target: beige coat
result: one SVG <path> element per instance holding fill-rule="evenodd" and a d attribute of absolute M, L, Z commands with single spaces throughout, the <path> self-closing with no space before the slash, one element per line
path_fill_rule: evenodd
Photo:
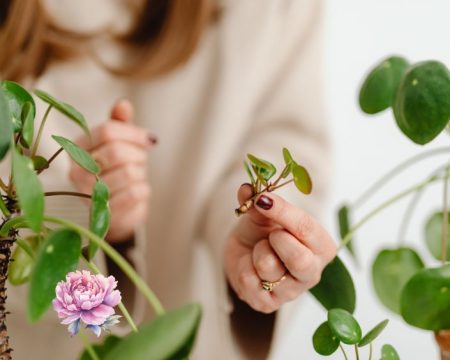
<path fill-rule="evenodd" d="M 241 164 L 247 151 L 282 164 L 281 150 L 284 145 L 310 170 L 314 183 L 314 192 L 308 197 L 288 192 L 289 199 L 317 216 L 324 199 L 328 167 L 326 129 L 324 122 L 321 83 L 321 13 L 319 0 L 226 0 L 223 18 L 207 32 L 198 50 L 186 65 L 169 75 L 157 80 L 136 82 L 114 78 L 87 57 L 52 66 L 34 85 L 72 104 L 82 112 L 92 127 L 107 119 L 110 107 L 118 98 L 129 97 L 137 108 L 136 122 L 158 136 L 160 143 L 150 154 L 149 177 L 153 192 L 150 202 L 150 214 L 145 227 L 137 230 L 138 240 L 133 255 L 138 269 L 155 291 L 167 309 L 171 309 L 189 301 L 199 301 L 203 304 L 204 314 L 193 358 L 204 360 L 257 359 L 256 355 L 244 357 L 243 347 L 251 350 L 259 346 L 258 339 L 252 331 L 236 340 L 230 330 L 229 315 L 232 310 L 228 297 L 222 265 L 223 244 L 236 221 L 233 210 L 236 206 L 236 190 L 247 179 Z M 23 308 L 26 289 L 9 287 L 11 313 L 8 322 L 15 358 L 19 360 L 74 359 L 81 348 L 78 338 L 71 339 L 52 311 L 38 325 L 27 325 Z M 116 1 L 109 0 L 97 1 L 48 0 L 50 12 L 57 12 L 61 23 L 83 30 L 91 30 L 115 24 L 123 17 Z M 48 212 L 86 223 L 87 211 L 85 206 L 70 198 L 52 198 L 47 203 Z M 69 161 L 67 157 L 60 157 L 43 177 L 47 190 L 71 189 L 67 176 Z M 56 113 L 52 113 L 44 139 L 52 133 L 75 138 L 81 131 Z M 278 314 L 272 351 L 276 351 L 277 338 L 289 329 L 289 314 L 283 308 Z M 139 296 L 132 309 L 138 321 L 151 318 L 152 313 Z M 41 152 L 48 156 L 57 149 L 56 143 L 49 139 Z M 109 55 L 110 47 L 105 45 L 104 51 Z"/>

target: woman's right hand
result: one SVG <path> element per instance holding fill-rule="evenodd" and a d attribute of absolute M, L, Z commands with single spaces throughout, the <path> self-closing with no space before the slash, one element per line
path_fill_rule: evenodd
<path fill-rule="evenodd" d="M 91 130 L 91 138 L 84 136 L 78 139 L 76 143 L 89 152 L 97 162 L 101 169 L 100 177 L 108 186 L 110 190 L 111 225 L 106 238 L 112 242 L 118 242 L 125 241 L 131 238 L 136 227 L 144 223 L 148 215 L 148 199 L 151 193 L 151 189 L 147 177 L 147 170 L 148 150 L 156 144 L 157 139 L 145 129 L 132 124 L 133 114 L 133 108 L 130 102 L 126 100 L 121 100 L 115 104 L 111 112 L 111 119 Z M 91 194 L 95 179 L 73 161 L 69 176 L 78 191 Z"/>

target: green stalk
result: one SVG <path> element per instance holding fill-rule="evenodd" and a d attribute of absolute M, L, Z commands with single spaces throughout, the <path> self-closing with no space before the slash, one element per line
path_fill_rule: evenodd
<path fill-rule="evenodd" d="M 11 214 L 6 205 L 1 194 L 0 195 L 0 210 L 3 214 L 5 217 L 9 217 Z"/>
<path fill-rule="evenodd" d="M 16 238 L 16 242 L 18 246 L 22 248 L 30 257 L 30 258 L 35 259 L 35 253 L 31 247 L 27 242 L 20 238 Z"/>
<path fill-rule="evenodd" d="M 355 343 L 354 348 L 355 350 L 356 360 L 360 360 L 359 352 L 358 347 Z"/>
<path fill-rule="evenodd" d="M 372 341 L 369 345 L 369 360 L 372 360 L 373 352 L 373 350 Z"/>
<path fill-rule="evenodd" d="M 27 228 L 29 227 L 27 222 L 23 216 L 17 216 L 11 219 L 10 219 L 1 226 L 0 231 L 0 237 L 4 237 L 8 235 L 10 230 L 12 229 Z"/>
<path fill-rule="evenodd" d="M 134 332 L 138 333 L 138 330 L 136 325 L 130 314 L 125 306 L 121 301 L 118 306 L 127 321 Z M 88 267 L 96 274 L 100 274 L 101 272 L 100 271 L 95 264 L 91 261 L 88 261 L 83 255 L 83 259 Z"/>
<path fill-rule="evenodd" d="M 50 216 L 44 216 L 44 221 L 61 225 L 71 229 L 77 232 L 99 246 L 119 267 L 124 272 L 137 288 L 144 295 L 155 312 L 159 316 L 165 313 L 164 309 L 156 296 L 141 277 L 137 273 L 129 263 L 112 247 L 102 239 L 90 231 L 70 221 Z"/>
<path fill-rule="evenodd" d="M 344 348 L 343 347 L 341 343 L 339 346 L 344 356 L 344 359 L 347 360 L 348 360 L 348 358 Z"/>
<path fill-rule="evenodd" d="M 447 253 L 448 231 L 448 211 L 449 213 L 448 204 L 448 186 L 449 172 L 447 172 L 445 176 L 443 181 L 444 185 L 443 188 L 443 214 L 442 227 L 441 250 L 441 259 L 443 266 L 447 262 Z"/>
<path fill-rule="evenodd" d="M 80 328 L 79 335 L 82 341 L 84 346 L 86 349 L 92 360 L 100 360 L 99 356 L 96 353 L 89 340 L 85 334 L 84 333 L 83 329 Z"/>
<path fill-rule="evenodd" d="M 40 141 L 45 124 L 51 109 L 52 109 L 52 105 L 49 105 L 46 111 L 39 127 L 38 133 L 35 141 L 33 145 L 31 153 L 31 157 L 34 157 L 36 154 Z"/>

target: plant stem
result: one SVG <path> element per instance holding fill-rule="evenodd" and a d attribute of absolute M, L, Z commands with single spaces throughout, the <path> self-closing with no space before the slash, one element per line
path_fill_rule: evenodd
<path fill-rule="evenodd" d="M 294 180 L 295 179 L 290 179 L 292 180 L 289 180 L 276 186 L 274 186 L 275 184 L 272 185 L 267 187 L 267 188 L 262 191 L 262 192 L 266 191 L 271 192 L 276 190 L 288 184 L 293 182 Z"/>
<path fill-rule="evenodd" d="M 105 241 L 90 231 L 82 227 L 77 224 L 67 220 L 50 216 L 44 216 L 44 221 L 62 225 L 71 229 L 86 237 L 91 241 L 99 246 L 118 266 L 128 277 L 142 294 L 144 295 L 157 315 L 163 315 L 165 312 L 160 302 L 154 293 L 147 285 L 144 280 L 140 277 L 129 263 L 124 259 L 120 253 L 119 253 Z"/>
<path fill-rule="evenodd" d="M 49 105 L 46 111 L 39 127 L 38 133 L 31 152 L 31 157 L 34 157 L 36 154 L 39 144 L 45 124 L 51 109 L 52 109 L 52 105 Z"/>
<path fill-rule="evenodd" d="M 30 258 L 35 259 L 35 254 L 33 250 L 29 244 L 27 242 L 20 238 L 16 238 L 16 244 L 24 250 L 30 257 Z"/>
<path fill-rule="evenodd" d="M 0 195 L 0 210 L 3 214 L 5 217 L 9 217 L 11 214 L 6 205 L 1 194 Z"/>
<path fill-rule="evenodd" d="M 86 349 L 92 360 L 100 360 L 99 356 L 96 353 L 89 340 L 82 329 L 80 327 L 79 336 L 81 339 L 83 344 Z"/>
<path fill-rule="evenodd" d="M 8 187 L 0 177 L 0 189 L 1 189 L 6 192 L 7 192 L 8 188 Z"/>
<path fill-rule="evenodd" d="M 355 343 L 354 348 L 355 350 L 356 360 L 359 360 L 360 359 L 358 347 Z"/>
<path fill-rule="evenodd" d="M 445 147 L 441 148 L 438 148 L 425 152 L 419 154 L 407 159 L 393 168 L 384 175 L 370 186 L 353 202 L 352 206 L 353 210 L 360 206 L 364 203 L 385 184 L 391 180 L 395 176 L 400 173 L 407 168 L 417 162 L 422 160 L 439 154 L 446 153 L 450 152 L 450 147 Z"/>
<path fill-rule="evenodd" d="M 448 204 L 448 186 L 449 172 L 447 172 L 444 178 L 443 183 L 443 214 L 442 227 L 441 250 L 441 258 L 442 264 L 445 264 L 447 260 L 447 253 L 448 231 L 448 211 L 449 213 Z"/>
<path fill-rule="evenodd" d="M 23 227 L 28 227 L 28 223 L 27 222 L 23 216 L 17 216 L 15 217 L 10 219 L 2 224 L 0 228 L 0 237 L 4 237 L 8 235 L 10 230 L 14 228 L 14 229 L 25 228 Z"/>
<path fill-rule="evenodd" d="M 272 185 L 274 187 L 276 187 L 283 177 L 282 176 L 287 169 L 290 165 L 286 165 L 284 169 L 281 171 L 279 176 Z"/>
<path fill-rule="evenodd" d="M 344 359 L 347 360 L 348 360 L 348 358 L 344 348 L 343 347 L 341 343 L 339 346 L 344 356 Z"/>
<path fill-rule="evenodd" d="M 124 302 L 120 302 L 118 306 L 125 318 L 129 324 L 133 331 L 137 333 L 138 331 L 137 327 L 135 323 L 127 309 L 123 303 Z M 100 271 L 95 264 L 91 261 L 88 261 L 83 255 L 83 259 L 87 265 L 95 274 L 100 274 L 101 272 Z"/>
<path fill-rule="evenodd" d="M 344 247 L 351 241 L 352 237 L 357 230 L 368 221 L 384 209 L 395 203 L 408 195 L 421 189 L 429 184 L 438 180 L 443 177 L 437 176 L 433 176 L 405 190 L 390 198 L 376 207 L 352 227 L 344 238 L 339 246 L 338 251 Z"/>
<path fill-rule="evenodd" d="M 372 343 L 373 342 L 369 343 L 369 360 L 372 360 L 373 352 L 373 348 Z"/>
<path fill-rule="evenodd" d="M 56 196 L 61 195 L 68 196 L 72 196 L 86 198 L 90 199 L 91 197 L 91 195 L 77 192 L 63 191 L 56 191 L 52 192 L 46 192 L 45 191 L 44 196 Z"/>
<path fill-rule="evenodd" d="M 37 173 L 38 175 L 43 172 L 46 168 L 48 168 L 53 161 L 63 150 L 63 148 L 61 147 L 51 156 L 47 162 L 47 167 L 40 169 Z"/>

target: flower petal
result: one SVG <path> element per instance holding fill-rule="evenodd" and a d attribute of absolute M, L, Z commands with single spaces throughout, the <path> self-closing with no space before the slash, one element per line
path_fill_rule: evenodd
<path fill-rule="evenodd" d="M 119 290 L 114 290 L 104 298 L 103 303 L 106 305 L 113 307 L 117 306 L 121 301 L 121 294 Z"/>
<path fill-rule="evenodd" d="M 79 331 L 80 327 L 80 319 L 74 321 L 68 326 L 68 330 L 71 336 L 72 336 L 76 335 Z"/>

